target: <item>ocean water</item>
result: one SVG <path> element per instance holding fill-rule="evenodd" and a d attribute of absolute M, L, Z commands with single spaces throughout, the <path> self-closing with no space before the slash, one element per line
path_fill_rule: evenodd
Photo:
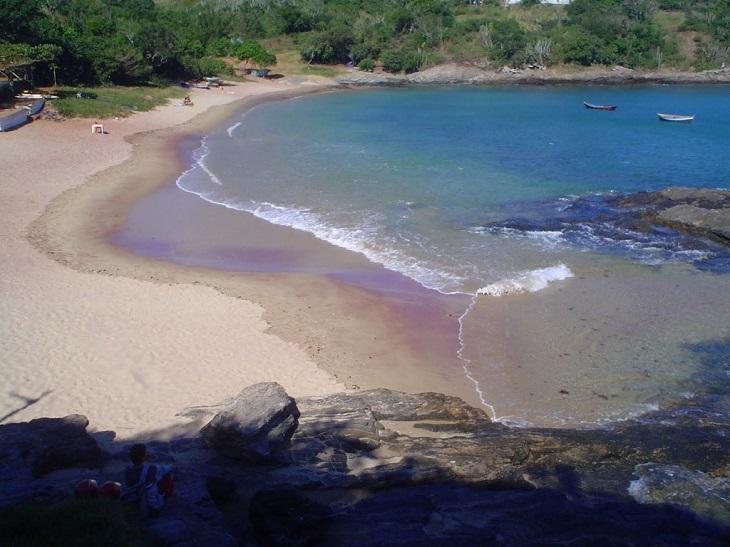
<path fill-rule="evenodd" d="M 654 86 L 625 88 L 597 87 L 439 88 L 348 91 L 266 104 L 237 116 L 201 140 L 189 167 L 176 182 L 178 188 L 221 206 L 309 233 L 415 280 L 425 288 L 463 299 L 464 307 L 458 318 L 458 362 L 493 416 L 506 422 L 558 426 L 590 425 L 633 416 L 683 395 L 702 369 L 692 347 L 730 338 L 730 254 L 725 246 L 658 227 L 642 225 L 610 204 L 611 195 L 676 186 L 730 187 L 730 88 L 725 86 Z M 659 123 L 655 112 L 696 114 L 693 124 Z M 616 112 L 585 110 L 583 101 L 618 104 Z"/>

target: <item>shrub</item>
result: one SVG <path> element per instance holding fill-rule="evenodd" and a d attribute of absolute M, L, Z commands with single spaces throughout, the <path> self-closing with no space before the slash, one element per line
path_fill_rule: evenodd
<path fill-rule="evenodd" d="M 387 71 L 392 72 L 399 72 L 402 70 L 402 66 L 401 57 L 399 52 L 395 50 L 385 50 L 381 55 L 380 59 L 383 64 L 383 68 Z"/>
<path fill-rule="evenodd" d="M 367 58 L 362 60 L 357 65 L 360 70 L 371 72 L 374 70 L 375 64 L 372 58 Z"/>

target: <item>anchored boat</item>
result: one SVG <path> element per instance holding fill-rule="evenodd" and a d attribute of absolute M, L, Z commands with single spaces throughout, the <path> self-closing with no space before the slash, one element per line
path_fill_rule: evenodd
<path fill-rule="evenodd" d="M 617 106 L 613 105 L 600 105 L 589 103 L 584 101 L 583 103 L 586 108 L 591 109 L 608 111 L 612 111 L 616 110 Z"/>
<path fill-rule="evenodd" d="M 657 113 L 658 118 L 662 121 L 673 122 L 690 122 L 695 119 L 695 115 L 679 115 L 673 114 Z"/>

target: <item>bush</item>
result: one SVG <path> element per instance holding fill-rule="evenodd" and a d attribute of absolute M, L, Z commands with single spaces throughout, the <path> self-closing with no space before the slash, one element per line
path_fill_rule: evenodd
<path fill-rule="evenodd" d="M 275 65 L 277 61 L 276 57 L 273 53 L 266 49 L 258 42 L 251 40 L 246 40 L 235 45 L 233 49 L 233 54 L 240 60 L 260 66 L 266 66 Z"/>
<path fill-rule="evenodd" d="M 374 61 L 370 58 L 368 58 L 361 60 L 357 65 L 360 70 L 371 72 L 374 70 L 375 65 Z"/>
<path fill-rule="evenodd" d="M 384 70 L 391 72 L 399 72 L 402 70 L 402 66 L 401 57 L 399 52 L 395 50 L 385 50 L 381 55 L 380 59 L 383 64 Z"/>
<path fill-rule="evenodd" d="M 207 57 L 194 60 L 192 68 L 193 75 L 197 77 L 209 76 L 233 75 L 233 68 L 227 63 L 219 59 Z"/>
<path fill-rule="evenodd" d="M 515 61 L 523 51 L 527 45 L 527 35 L 525 31 L 517 20 L 513 18 L 495 20 L 489 27 L 489 37 L 491 41 L 491 55 L 495 60 L 504 61 Z"/>

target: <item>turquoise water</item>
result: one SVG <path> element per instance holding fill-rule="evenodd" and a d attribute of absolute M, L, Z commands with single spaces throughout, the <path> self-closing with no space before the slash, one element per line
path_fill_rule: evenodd
<path fill-rule="evenodd" d="M 730 363 L 726 350 L 730 336 L 730 254 L 718 244 L 656 227 L 641 226 L 611 205 L 610 195 L 674 186 L 730 187 L 730 86 L 440 88 L 349 91 L 267 104 L 235 117 L 203 139 L 188 170 L 176 181 L 179 188 L 227 208 L 252 213 L 270 222 L 310 232 L 335 245 L 361 254 L 430 288 L 471 302 L 458 317 L 459 351 L 454 359 L 473 382 L 479 399 L 496 418 L 509 422 L 556 426 L 594 424 L 639 414 L 678 397 L 691 397 L 702 373 L 702 357 L 691 348 L 714 347 L 720 362 Z M 692 124 L 659 123 L 656 112 L 696 114 Z M 616 112 L 586 110 L 582 101 L 617 104 Z"/>
<path fill-rule="evenodd" d="M 470 292 L 521 271 L 552 266 L 560 262 L 554 247 L 565 242 L 552 230 L 518 234 L 483 230 L 484 225 L 517 216 L 535 216 L 534 207 L 560 206 L 559 200 L 594 192 L 651 190 L 673 185 L 725 187 L 730 179 L 730 87 L 564 88 L 478 88 L 375 90 L 329 94 L 258 107 L 226 133 L 210 135 L 205 163 L 223 184 L 212 184 L 206 173 L 191 173 L 180 184 L 214 201 L 250 211 L 271 221 L 311 231 L 331 242 L 363 253 L 438 290 Z M 660 123 L 656 111 L 697 114 L 694 124 Z M 590 111 L 582 107 L 582 100 L 619 105 L 617 112 Z M 676 258 L 643 253 L 646 261 Z M 526 240 L 515 246 L 505 235 Z"/>

